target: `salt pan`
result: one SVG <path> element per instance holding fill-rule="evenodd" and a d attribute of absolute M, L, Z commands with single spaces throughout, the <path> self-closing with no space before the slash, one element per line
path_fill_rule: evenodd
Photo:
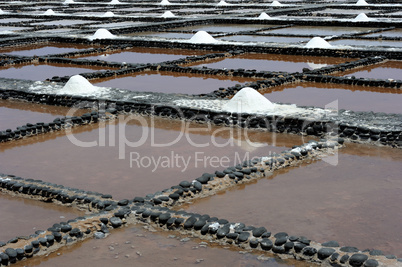
<path fill-rule="evenodd" d="M 5 14 L 7 12 L 4 12 L 4 11 L 0 9 L 0 14 Z"/>
<path fill-rule="evenodd" d="M 230 4 L 226 2 L 223 0 L 222 0 L 216 5 L 219 6 L 226 6 L 230 5 Z"/>
<path fill-rule="evenodd" d="M 282 6 L 282 4 L 278 1 L 274 1 L 269 5 L 272 6 Z"/>
<path fill-rule="evenodd" d="M 109 2 L 109 4 L 120 4 L 119 0 L 111 0 L 113 1 Z"/>
<path fill-rule="evenodd" d="M 109 11 L 105 13 L 101 16 L 104 17 L 113 17 L 114 15 L 114 13 L 110 11 Z"/>
<path fill-rule="evenodd" d="M 87 79 L 82 76 L 78 75 L 73 75 L 68 81 L 65 85 L 59 92 L 61 94 L 69 94 L 76 95 L 91 94 L 99 90 L 98 87 L 92 85 Z"/>
<path fill-rule="evenodd" d="M 112 39 L 117 37 L 108 31 L 109 30 L 103 29 L 98 29 L 93 36 L 87 38 L 92 41 L 92 40 L 99 39 Z"/>
<path fill-rule="evenodd" d="M 243 113 L 257 113 L 266 111 L 270 111 L 274 109 L 274 104 L 261 94 L 254 89 L 249 87 L 245 87 L 235 94 L 235 96 L 223 106 L 223 110 L 230 112 Z"/>
<path fill-rule="evenodd" d="M 314 37 L 304 46 L 307 48 L 330 48 L 333 46 L 323 39 L 324 38 L 318 37 Z"/>
<path fill-rule="evenodd" d="M 164 12 L 164 14 L 160 17 L 167 18 L 176 17 L 171 11 L 168 11 Z"/>
<path fill-rule="evenodd" d="M 74 3 L 74 0 L 65 0 L 63 4 L 69 4 Z"/>
<path fill-rule="evenodd" d="M 271 17 L 267 14 L 264 12 L 263 12 L 259 15 L 258 19 L 271 19 Z"/>
<path fill-rule="evenodd" d="M 215 39 L 209 34 L 205 31 L 198 31 L 189 41 L 192 43 L 214 43 L 219 42 Z"/>

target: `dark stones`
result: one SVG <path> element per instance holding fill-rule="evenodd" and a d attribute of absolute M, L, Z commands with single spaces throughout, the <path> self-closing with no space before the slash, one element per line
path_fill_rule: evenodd
<path fill-rule="evenodd" d="M 364 267 L 377 267 L 379 265 L 378 261 L 377 261 L 373 259 L 368 259 L 368 260 L 364 262 Z"/>
<path fill-rule="evenodd" d="M 120 200 L 117 204 L 120 206 L 125 206 L 129 204 L 129 200 L 127 199 L 122 199 L 124 200 Z"/>
<path fill-rule="evenodd" d="M 342 256 L 340 260 L 340 263 L 344 264 L 345 263 L 349 260 L 349 255 L 346 255 L 346 254 Z"/>
<path fill-rule="evenodd" d="M 260 245 L 263 250 L 268 251 L 272 249 L 273 248 L 273 244 L 271 240 L 266 238 L 265 238 L 260 241 Z"/>
<path fill-rule="evenodd" d="M 174 200 L 178 200 L 180 197 L 181 196 L 177 193 L 173 193 L 169 195 L 169 199 L 170 198 Z"/>
<path fill-rule="evenodd" d="M 8 256 L 10 259 L 16 258 L 17 257 L 17 253 L 15 249 L 11 248 L 7 248 L 5 251 L 5 252 Z"/>
<path fill-rule="evenodd" d="M 70 231 L 72 230 L 72 226 L 68 224 L 63 224 L 65 225 L 61 225 L 61 232 L 65 233 Z"/>
<path fill-rule="evenodd" d="M 171 217 L 170 213 L 163 213 L 159 215 L 159 223 L 164 224 L 168 223 L 167 222 Z"/>
<path fill-rule="evenodd" d="M 225 237 L 229 232 L 230 230 L 229 226 L 226 226 L 219 228 L 216 234 L 218 239 Z"/>
<path fill-rule="evenodd" d="M 9 256 L 5 253 L 1 252 L 0 255 L 0 263 L 5 266 L 7 266 L 9 261 Z"/>
<path fill-rule="evenodd" d="M 235 240 L 238 238 L 239 234 L 237 233 L 230 233 L 226 234 L 226 237 L 230 239 Z M 258 246 L 258 243 L 257 244 Z"/>
<path fill-rule="evenodd" d="M 73 237 L 77 237 L 81 235 L 81 232 L 79 228 L 73 228 L 69 233 L 69 235 Z"/>
<path fill-rule="evenodd" d="M 344 246 L 346 247 L 341 247 L 340 250 L 341 251 L 343 252 L 354 253 L 359 251 L 356 247 Z"/>
<path fill-rule="evenodd" d="M 283 236 L 282 236 L 278 238 L 276 238 L 275 243 L 276 246 L 281 246 L 287 242 L 287 237 Z"/>
<path fill-rule="evenodd" d="M 339 243 L 336 241 L 330 241 L 322 243 L 322 246 L 329 247 L 339 247 Z"/>
<path fill-rule="evenodd" d="M 191 183 L 187 181 L 183 181 L 179 183 L 180 186 L 184 188 L 189 188 L 191 185 Z"/>
<path fill-rule="evenodd" d="M 197 218 L 193 216 L 189 217 L 185 222 L 183 226 L 185 228 L 183 229 L 188 229 L 192 228 L 197 220 Z"/>
<path fill-rule="evenodd" d="M 201 192 L 199 191 L 202 191 L 202 184 L 200 182 L 196 181 L 193 182 L 193 186 L 197 191 Z"/>
<path fill-rule="evenodd" d="M 239 234 L 238 239 L 239 242 L 243 242 L 247 241 L 250 236 L 250 233 L 246 232 L 243 232 Z"/>
<path fill-rule="evenodd" d="M 294 248 L 294 250 L 298 253 L 302 251 L 307 245 L 302 243 L 295 243 Z"/>
<path fill-rule="evenodd" d="M 383 252 L 380 250 L 372 250 L 368 253 L 373 256 L 378 256 L 383 255 Z"/>
<path fill-rule="evenodd" d="M 253 248 L 257 248 L 259 243 L 260 242 L 256 239 L 251 239 L 249 242 L 250 247 Z"/>
<path fill-rule="evenodd" d="M 144 198 L 142 197 L 135 197 L 133 200 L 133 202 L 144 203 Z"/>
<path fill-rule="evenodd" d="M 205 222 L 207 221 L 203 219 L 199 219 L 198 221 L 194 223 L 194 229 L 197 230 L 201 230 L 207 222 Z"/>
<path fill-rule="evenodd" d="M 355 267 L 362 266 L 364 262 L 368 259 L 368 256 L 364 254 L 353 254 L 349 259 L 349 263 L 350 265 Z"/>
<path fill-rule="evenodd" d="M 313 256 L 317 253 L 317 249 L 316 249 L 312 247 L 304 247 L 302 251 L 303 255 L 309 256 Z"/>
<path fill-rule="evenodd" d="M 283 247 L 285 246 L 278 246 L 274 245 L 272 249 L 273 252 L 275 253 L 282 254 L 286 252 L 285 248 Z"/>
<path fill-rule="evenodd" d="M 335 251 L 335 249 L 329 248 L 322 248 L 318 250 L 318 254 L 317 254 L 319 259 L 322 260 L 323 260 L 331 256 Z"/>
<path fill-rule="evenodd" d="M 220 171 L 216 171 L 215 174 L 218 178 L 222 178 L 225 177 L 226 174 L 225 173 Z"/>
<path fill-rule="evenodd" d="M 266 233 L 267 231 L 265 227 L 258 227 L 260 228 L 255 228 L 252 232 L 253 236 L 256 237 L 261 237 L 263 233 L 264 235 L 265 231 Z"/>
<path fill-rule="evenodd" d="M 117 228 L 121 226 L 122 224 L 122 220 L 120 218 L 116 217 L 111 217 L 110 220 L 109 220 L 113 228 Z"/>

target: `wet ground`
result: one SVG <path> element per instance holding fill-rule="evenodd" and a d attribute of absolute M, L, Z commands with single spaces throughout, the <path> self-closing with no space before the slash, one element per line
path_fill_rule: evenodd
<path fill-rule="evenodd" d="M 256 79 L 235 77 L 229 77 L 206 75 L 193 74 L 158 71 L 150 71 L 141 73 L 109 78 L 92 80 L 91 83 L 97 86 L 125 89 L 132 91 L 143 92 L 179 93 L 184 94 L 203 94 L 210 93 L 216 90 L 220 87 L 227 87 L 248 82 L 256 81 Z M 197 83 L 197 87 L 193 86 Z"/>
<path fill-rule="evenodd" d="M 392 79 L 397 80 L 401 78 L 402 70 L 402 61 L 389 61 L 387 62 L 378 64 L 371 66 L 369 66 L 348 71 L 342 74 L 345 75 L 350 76 L 354 76 L 358 78 L 384 79 Z"/>
<path fill-rule="evenodd" d="M 284 231 L 291 235 L 303 235 L 318 242 L 336 240 L 342 245 L 355 246 L 362 250 L 367 248 L 383 250 L 385 254 L 393 254 L 401 257 L 402 245 L 401 233 L 402 229 L 400 222 L 402 218 L 402 211 L 400 205 L 402 198 L 400 192 L 402 188 L 402 182 L 400 178 L 402 159 L 402 151 L 386 148 L 374 148 L 370 146 L 351 144 L 347 144 L 346 148 L 339 150 L 339 154 L 325 160 L 277 171 L 272 176 L 249 185 L 237 187 L 212 197 L 195 201 L 190 205 L 183 206 L 188 211 L 202 214 L 207 213 L 211 216 L 219 216 L 233 222 L 241 222 L 258 226 L 264 226 L 273 233 Z"/>
<path fill-rule="evenodd" d="M 51 133 L 44 136 L 2 144 L 0 148 L 0 168 L 2 172 L 17 175 L 26 178 L 33 178 L 77 188 L 111 194 L 118 199 L 127 198 L 131 199 L 137 196 L 142 196 L 167 188 L 184 180 L 192 180 L 207 172 L 213 172 L 217 169 L 224 169 L 256 156 L 268 156 L 274 152 L 280 152 L 294 145 L 301 145 L 305 140 L 300 136 L 249 131 L 245 132 L 226 128 L 214 127 L 210 128 L 199 125 L 193 125 L 187 126 L 180 122 L 158 119 L 153 121 L 148 118 L 135 117 L 127 126 L 123 122 L 116 126 L 113 124 L 105 126 L 91 125 L 73 129 L 72 133 L 65 135 L 64 132 Z M 41 151 L 41 157 L 37 157 L 36 151 Z"/>

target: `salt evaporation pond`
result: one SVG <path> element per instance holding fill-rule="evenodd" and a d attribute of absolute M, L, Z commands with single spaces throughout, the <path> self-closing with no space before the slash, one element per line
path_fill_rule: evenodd
<path fill-rule="evenodd" d="M 220 127 L 211 127 L 209 130 L 207 125 L 191 124 L 188 128 L 180 122 L 175 122 L 167 119 L 136 117 L 127 124 L 116 121 L 106 125 L 89 125 L 71 129 L 72 133 L 67 135 L 63 132 L 49 133 L 38 143 L 28 139 L 2 144 L 0 156 L 0 169 L 5 173 L 9 173 L 26 178 L 40 179 L 46 181 L 71 187 L 111 194 L 117 199 L 131 199 L 137 196 L 141 196 L 168 188 L 185 180 L 192 180 L 207 172 L 213 172 L 221 166 L 232 166 L 254 156 L 268 156 L 272 153 L 278 153 L 294 145 L 301 145 L 305 139 L 298 135 L 277 134 Z M 87 147 L 89 142 L 97 142 L 97 146 Z M 167 158 L 172 164 L 165 165 Z M 232 130 L 233 139 L 229 139 Z M 245 141 L 248 136 L 251 142 Z M 36 152 L 40 150 L 40 158 Z M 186 165 L 181 159 L 186 159 Z M 154 162 L 160 161 L 159 165 Z"/>
<path fill-rule="evenodd" d="M 36 258 L 30 259 L 30 266 L 59 266 L 61 267 L 74 265 L 79 266 L 130 266 L 135 265 L 151 267 L 161 265 L 170 267 L 199 265 L 200 266 L 253 266 L 258 267 L 266 266 L 275 267 L 284 266 L 307 267 L 312 265 L 308 263 L 298 262 L 294 260 L 282 260 L 274 258 L 266 258 L 266 260 L 257 260 L 259 254 L 239 253 L 240 249 L 224 249 L 220 246 L 213 244 L 208 244 L 204 241 L 196 238 L 187 239 L 176 231 L 166 232 L 149 232 L 139 225 L 120 229 L 115 229 L 111 235 L 105 239 L 91 239 L 78 243 L 71 247 L 64 247 L 57 251 L 44 258 Z M 19 262 L 13 266 L 20 267 L 24 266 L 24 262 Z"/>
<path fill-rule="evenodd" d="M 67 107 L 43 105 L 20 101 L 2 100 L 0 98 L 0 131 L 3 131 L 7 129 L 14 129 L 17 127 L 25 125 L 26 123 L 47 122 L 51 122 L 57 117 L 66 115 L 70 109 Z M 78 115 L 83 113 L 83 110 L 79 110 L 74 114 Z"/>
<path fill-rule="evenodd" d="M 129 36 L 135 36 L 142 37 L 140 36 L 153 37 L 165 38 L 184 39 L 188 39 L 192 37 L 194 35 L 191 33 L 185 33 L 167 32 L 134 32 L 136 33 L 124 34 L 122 35 Z"/>
<path fill-rule="evenodd" d="M 165 72 L 150 71 L 137 74 L 128 75 L 97 80 L 90 81 L 97 86 L 125 89 L 132 91 L 151 92 L 173 93 L 190 94 L 203 94 L 210 93 L 219 88 L 233 86 L 237 84 L 255 81 L 257 79 L 234 77 L 226 77 L 207 75 L 181 73 Z"/>
<path fill-rule="evenodd" d="M 232 36 L 226 36 L 218 38 L 216 39 L 224 41 L 249 42 L 259 42 L 278 43 L 298 43 L 304 41 L 308 41 L 308 38 L 304 37 L 293 37 L 273 36 L 252 35 L 234 35 Z"/>
<path fill-rule="evenodd" d="M 393 254 L 401 258 L 402 244 L 399 234 L 402 230 L 402 208 L 399 204 L 402 200 L 400 192 L 402 188 L 402 182 L 400 178 L 402 159 L 402 151 L 390 148 L 381 148 L 363 145 L 347 144 L 345 148 L 340 149 L 338 155 L 327 160 L 311 163 L 276 171 L 273 176 L 259 180 L 254 183 L 234 188 L 208 198 L 197 200 L 183 207 L 190 212 L 205 213 L 235 222 L 242 222 L 248 225 L 263 226 L 273 233 L 285 231 L 290 235 L 303 236 L 318 242 L 324 242 L 332 240 L 338 241 L 341 246 L 355 246 L 361 250 L 368 249 L 380 249 L 386 254 Z"/>
<path fill-rule="evenodd" d="M 377 28 L 361 27 L 330 27 L 322 26 L 324 27 L 314 26 L 294 26 L 292 27 L 282 28 L 261 32 L 261 33 L 284 34 L 310 35 L 327 36 L 334 35 L 349 34 L 363 32 L 376 29 Z"/>
<path fill-rule="evenodd" d="M 399 37 L 399 39 L 402 35 L 402 28 L 396 28 L 396 29 L 385 31 L 374 33 L 366 35 L 364 36 L 373 37 L 377 37 L 381 36 L 388 37 Z"/>
<path fill-rule="evenodd" d="M 177 49 L 147 48 L 139 47 L 126 50 L 112 52 L 94 56 L 85 56 L 86 59 L 93 60 L 101 60 L 117 62 L 138 63 L 157 63 L 159 62 L 175 60 L 189 56 L 193 56 L 202 55 L 208 53 L 207 51 Z"/>
<path fill-rule="evenodd" d="M 206 31 L 210 33 L 213 32 L 231 32 L 248 31 L 252 31 L 271 27 L 275 25 L 266 25 L 262 24 L 258 25 L 252 24 L 215 24 L 213 25 L 201 25 L 186 27 L 179 27 L 174 29 L 174 30 L 179 31 L 183 30 L 184 31 L 191 31 L 195 32 L 200 31 Z"/>
<path fill-rule="evenodd" d="M 294 72 L 302 72 L 303 68 L 313 69 L 329 65 L 339 64 L 351 59 L 328 57 L 299 56 L 292 55 L 258 54 L 247 53 L 237 56 L 219 59 L 210 60 L 206 63 L 199 64 L 195 63 L 190 65 L 205 66 L 209 68 L 214 68 L 221 69 L 219 68 L 235 69 L 241 66 L 245 69 L 254 69 L 258 71 L 271 71 Z"/>
<path fill-rule="evenodd" d="M 71 76 L 77 74 L 83 73 L 92 72 L 103 70 L 108 70 L 104 67 L 94 66 L 81 66 L 73 65 L 76 67 L 71 67 L 71 65 L 63 64 L 52 63 L 50 64 L 43 64 L 21 65 L 2 67 L 0 67 L 0 77 L 3 78 L 22 79 L 26 80 L 43 81 L 51 78 L 55 76 Z"/>
<path fill-rule="evenodd" d="M 26 46 L 14 47 L 0 49 L 0 54 L 5 54 L 25 56 L 41 56 L 53 54 L 57 54 L 73 52 L 80 51 L 78 50 L 91 48 L 92 46 L 81 45 L 73 44 L 61 44 L 51 43 L 49 44 L 42 44 Z"/>
<path fill-rule="evenodd" d="M 6 242 L 12 238 L 19 236 L 28 236 L 34 233 L 38 230 L 45 230 L 50 227 L 48 218 L 53 218 L 54 222 L 66 221 L 83 215 L 85 213 L 80 211 L 66 207 L 54 205 L 39 201 L 14 197 L 4 194 L 0 194 L 0 213 L 2 214 L 0 228 L 0 241 Z"/>
<path fill-rule="evenodd" d="M 49 21 L 32 23 L 31 25 L 35 26 L 36 25 L 57 25 L 68 26 L 86 24 L 91 24 L 94 22 L 82 20 L 55 20 L 53 21 Z"/>
<path fill-rule="evenodd" d="M 356 69 L 348 71 L 341 75 L 354 76 L 357 78 L 361 78 L 382 79 L 389 79 L 400 80 L 402 72 L 402 61 L 388 61 L 386 62 Z"/>
<path fill-rule="evenodd" d="M 400 48 L 402 47 L 402 43 L 398 41 L 386 40 L 370 40 L 344 39 L 340 39 L 342 40 L 338 40 L 330 41 L 330 44 L 335 45 L 357 46 L 365 46 L 363 47 L 372 46 L 381 46 L 396 47 Z"/>
<path fill-rule="evenodd" d="M 362 86 L 355 86 L 336 84 L 338 85 L 319 83 L 302 83 L 300 84 L 295 84 L 283 85 L 263 92 L 268 99 L 273 102 L 288 103 L 295 104 L 299 106 L 307 106 L 324 107 L 334 101 L 337 101 L 338 109 L 344 109 L 356 111 L 367 111 L 391 113 L 402 113 L 402 108 L 400 104 L 402 100 L 402 91 L 398 89 L 381 90 L 381 89 Z"/>

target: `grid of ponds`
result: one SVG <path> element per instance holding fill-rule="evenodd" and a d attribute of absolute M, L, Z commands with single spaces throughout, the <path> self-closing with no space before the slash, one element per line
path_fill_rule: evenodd
<path fill-rule="evenodd" d="M 400 217 L 402 144 L 401 76 L 402 72 L 402 4 L 392 0 L 379 4 L 375 0 L 364 6 L 338 1 L 283 1 L 277 6 L 261 1 L 189 1 L 154 2 L 124 1 L 0 2 L 0 186 L 0 265 L 29 266 L 105 265 L 123 266 L 134 263 L 148 267 L 160 264 L 171 266 L 195 264 L 213 266 L 305 266 L 322 265 L 353 266 L 402 266 Z M 217 103 L 225 103 L 244 87 L 251 87 L 277 105 L 289 108 L 274 114 L 236 113 L 216 110 Z M 98 88 L 91 93 L 76 91 L 68 95 L 57 92 L 72 76 L 80 74 Z M 311 48 L 306 45 L 314 37 L 322 37 L 320 45 Z M 210 35 L 196 41 L 190 39 L 199 31 L 205 31 Z M 96 29 L 108 29 L 107 35 L 95 36 Z M 354 18 L 364 12 L 368 18 L 358 21 Z M 162 17 L 165 11 L 171 11 L 174 16 Z"/>

